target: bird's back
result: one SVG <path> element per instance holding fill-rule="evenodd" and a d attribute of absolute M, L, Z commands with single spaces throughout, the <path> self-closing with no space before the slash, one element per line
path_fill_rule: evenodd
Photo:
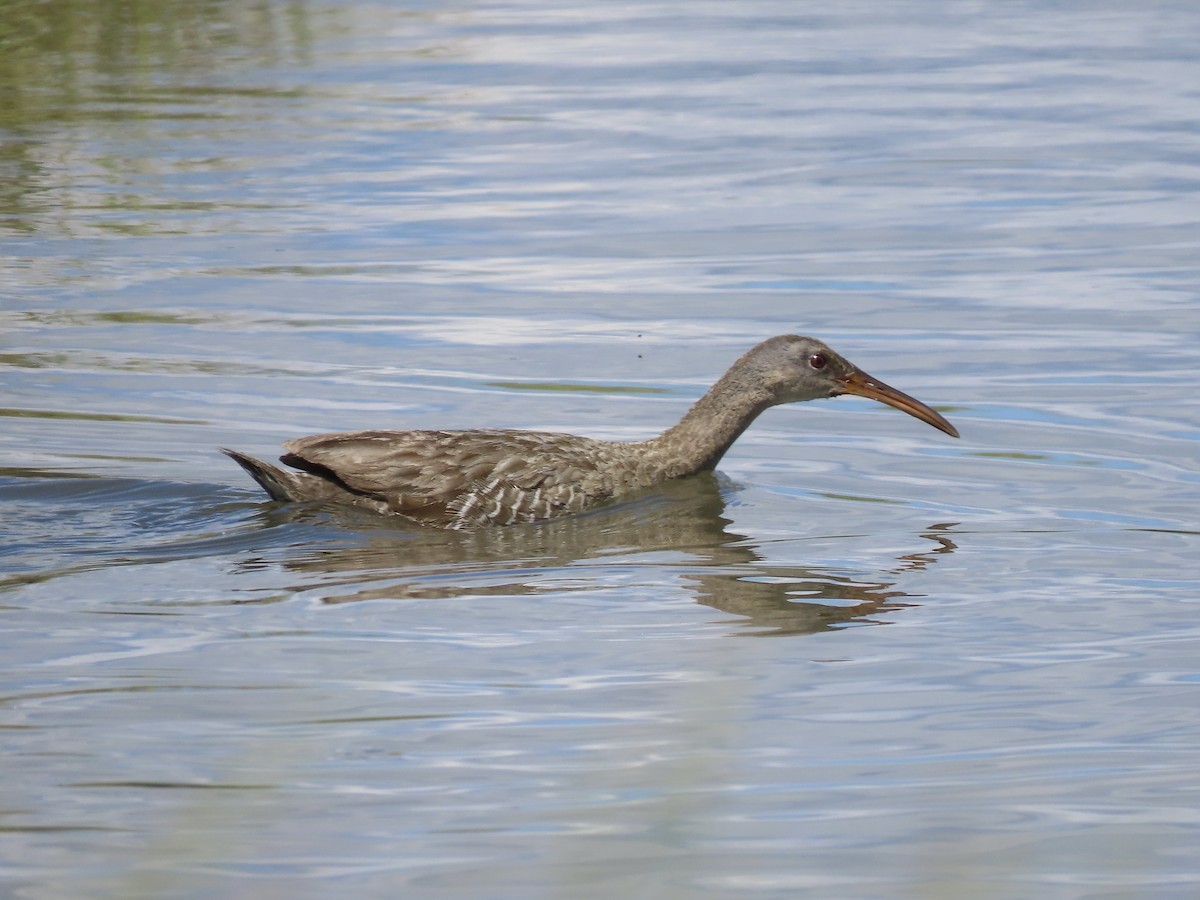
<path fill-rule="evenodd" d="M 580 511 L 638 486 L 635 445 L 608 442 L 567 434 L 498 430 L 464 431 L 365 431 L 316 435 L 287 442 L 283 462 L 361 498 L 361 503 L 429 524 L 458 528 L 537 521 Z"/>

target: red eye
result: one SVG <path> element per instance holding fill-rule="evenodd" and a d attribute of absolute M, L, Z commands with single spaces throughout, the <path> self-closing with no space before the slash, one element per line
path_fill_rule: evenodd
<path fill-rule="evenodd" d="M 827 364 L 827 359 L 825 355 L 821 353 L 814 353 L 808 358 L 808 362 L 811 368 L 818 370 L 823 369 Z"/>

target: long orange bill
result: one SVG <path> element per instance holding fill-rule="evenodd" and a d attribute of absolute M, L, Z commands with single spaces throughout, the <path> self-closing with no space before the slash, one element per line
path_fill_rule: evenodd
<path fill-rule="evenodd" d="M 860 370 L 854 370 L 843 382 L 845 392 L 879 401 L 903 411 L 927 423 L 953 437 L 959 437 L 958 430 L 942 416 L 930 407 L 910 396 L 868 375 Z"/>

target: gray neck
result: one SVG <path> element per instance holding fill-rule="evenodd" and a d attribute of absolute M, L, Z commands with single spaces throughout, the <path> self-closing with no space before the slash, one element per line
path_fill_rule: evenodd
<path fill-rule="evenodd" d="M 696 402 L 679 423 L 648 443 L 647 451 L 660 459 L 664 477 L 681 477 L 714 468 L 732 444 L 762 411 L 775 404 L 769 391 L 735 368 L 725 375 Z"/>

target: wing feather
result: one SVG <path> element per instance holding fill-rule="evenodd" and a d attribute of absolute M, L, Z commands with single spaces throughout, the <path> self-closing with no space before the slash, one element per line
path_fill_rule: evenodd
<path fill-rule="evenodd" d="M 576 436 L 497 430 L 489 431 L 365 431 L 317 435 L 287 442 L 284 462 L 342 485 L 348 490 L 372 498 L 391 511 L 420 521 L 456 529 L 535 521 L 578 512 L 613 495 L 613 485 L 597 465 L 594 442 Z"/>

